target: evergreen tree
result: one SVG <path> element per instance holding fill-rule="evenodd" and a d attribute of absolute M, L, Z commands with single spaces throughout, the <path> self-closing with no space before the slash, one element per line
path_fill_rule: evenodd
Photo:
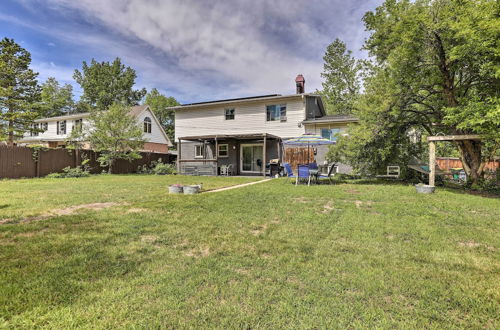
<path fill-rule="evenodd" d="M 22 137 L 25 132 L 29 131 L 34 119 L 38 116 L 38 111 L 40 96 L 40 88 L 36 78 L 39 74 L 34 72 L 29 68 L 31 61 L 31 56 L 29 52 L 23 48 L 12 39 L 4 38 L 0 43 L 0 136 L 7 140 L 8 145 L 13 145 L 16 138 Z"/>
<path fill-rule="evenodd" d="M 323 58 L 324 62 L 324 70 L 321 75 L 325 80 L 322 84 L 323 90 L 319 92 L 325 101 L 327 113 L 332 114 L 351 114 L 354 109 L 354 104 L 359 94 L 360 86 L 359 78 L 360 66 L 352 56 L 351 50 L 347 50 L 345 43 L 339 39 L 337 39 L 329 45 Z"/>

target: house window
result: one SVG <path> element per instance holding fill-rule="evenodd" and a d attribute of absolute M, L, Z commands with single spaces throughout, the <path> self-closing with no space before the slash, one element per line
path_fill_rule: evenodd
<path fill-rule="evenodd" d="M 78 119 L 74 121 L 73 131 L 74 130 L 81 131 L 82 129 L 83 120 L 82 119 Z"/>
<path fill-rule="evenodd" d="M 149 117 L 145 117 L 144 120 L 144 132 L 147 133 L 151 133 L 151 130 L 152 126 L 151 119 Z"/>
<path fill-rule="evenodd" d="M 287 118 L 286 117 L 286 104 L 282 104 L 278 105 L 268 105 L 266 108 L 266 120 L 269 121 L 277 121 L 286 122 Z"/>
<path fill-rule="evenodd" d="M 218 157 L 228 157 L 228 153 L 229 147 L 228 149 L 228 144 L 219 144 L 218 147 Z"/>
<path fill-rule="evenodd" d="M 334 129 L 330 129 L 325 128 L 321 129 L 321 136 L 326 139 L 336 142 L 337 140 L 337 134 L 340 133 L 340 129 L 336 128 Z"/>
<path fill-rule="evenodd" d="M 195 158 L 203 158 L 204 156 L 204 146 L 202 145 L 195 145 Z"/>
<path fill-rule="evenodd" d="M 36 123 L 32 125 L 32 130 L 30 132 L 30 136 L 38 136 L 39 134 L 39 127 L 40 127 L 38 123 Z"/>
<path fill-rule="evenodd" d="M 235 110 L 234 108 L 232 109 L 225 109 L 225 120 L 234 120 L 235 118 Z"/>
<path fill-rule="evenodd" d="M 66 134 L 66 122 L 65 120 L 63 121 L 57 121 L 57 135 L 62 135 Z"/>
<path fill-rule="evenodd" d="M 48 130 L 48 123 L 46 122 L 44 122 L 40 124 L 41 126 L 42 131 L 45 132 Z"/>

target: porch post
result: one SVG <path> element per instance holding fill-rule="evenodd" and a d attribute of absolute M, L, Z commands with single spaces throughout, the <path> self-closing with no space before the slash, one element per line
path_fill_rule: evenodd
<path fill-rule="evenodd" d="M 214 156 L 215 162 L 215 175 L 218 176 L 218 140 L 216 135 L 215 137 L 215 158 Z"/>
<path fill-rule="evenodd" d="M 263 171 L 263 175 L 265 178 L 266 174 L 266 162 L 267 164 L 266 157 L 266 153 L 267 135 L 268 134 L 264 133 L 263 148 L 263 165 L 262 163 Z"/>
<path fill-rule="evenodd" d="M 177 173 L 181 174 L 181 142 L 181 138 L 179 138 L 178 141 L 177 154 L 178 152 L 177 161 Z"/>
<path fill-rule="evenodd" d="M 278 139 L 277 140 L 277 145 L 278 155 L 278 159 L 281 165 L 282 161 L 281 156 L 281 138 L 280 138 Z"/>
<path fill-rule="evenodd" d="M 435 164 L 436 160 L 435 153 L 435 142 L 430 140 L 429 145 L 429 167 L 430 171 L 429 176 L 429 186 L 435 187 Z"/>

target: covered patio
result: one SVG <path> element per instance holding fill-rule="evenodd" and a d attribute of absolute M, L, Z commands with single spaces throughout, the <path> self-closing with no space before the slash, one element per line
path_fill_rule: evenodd
<path fill-rule="evenodd" d="M 218 135 L 186 136 L 178 138 L 178 159 L 177 164 L 179 173 L 189 175 L 220 175 L 221 171 L 230 175 L 250 175 L 254 176 L 259 175 L 266 176 L 269 170 L 269 164 L 271 160 L 277 160 L 281 163 L 283 152 L 282 138 L 266 133 L 260 133 L 258 134 L 238 134 Z"/>

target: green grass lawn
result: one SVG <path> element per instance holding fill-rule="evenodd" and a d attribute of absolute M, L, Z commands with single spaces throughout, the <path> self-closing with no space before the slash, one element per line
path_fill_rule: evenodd
<path fill-rule="evenodd" d="M 0 225 L 0 327 L 101 328 L 129 327 L 210 328 L 354 328 L 362 327 L 439 328 L 499 328 L 500 301 L 500 200 L 440 189 L 433 195 L 417 195 L 411 186 L 355 183 L 299 187 L 277 180 L 227 191 L 193 196 L 166 195 L 167 184 L 203 182 L 206 189 L 247 182 L 253 179 L 155 176 L 104 176 L 75 179 L 37 179 L 0 182 L 0 219 L 12 219 L 13 223 Z M 100 210 L 79 210 L 74 213 L 30 222 L 19 222 L 26 218 L 48 213 L 55 209 L 96 202 L 116 202 L 115 206 Z"/>

